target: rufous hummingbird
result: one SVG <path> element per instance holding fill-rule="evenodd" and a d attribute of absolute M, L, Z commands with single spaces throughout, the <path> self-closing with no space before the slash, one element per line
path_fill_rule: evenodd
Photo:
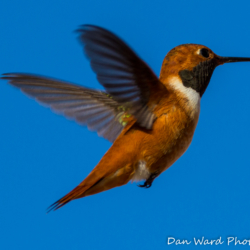
<path fill-rule="evenodd" d="M 187 149 L 191 143 L 198 120 L 200 111 L 200 100 L 208 85 L 213 72 L 216 67 L 225 63 L 250 61 L 250 58 L 230 57 L 220 57 L 205 46 L 194 44 L 186 44 L 175 47 L 164 58 L 159 79 L 153 72 L 146 63 L 142 60 L 120 39 L 112 33 L 102 28 L 91 25 L 83 25 L 77 31 L 80 41 L 89 60 L 98 80 L 106 91 L 93 90 L 85 87 L 41 76 L 19 73 L 7 73 L 1 78 L 8 80 L 10 84 L 21 89 L 24 93 L 34 98 L 39 102 L 48 105 L 51 109 L 64 115 L 87 127 L 113 143 L 111 147 L 88 176 L 74 189 L 49 207 L 49 211 L 58 209 L 72 200 L 88 196 L 120 186 L 132 181 L 140 181 L 145 180 L 144 184 L 138 187 L 149 188 L 156 177 L 172 165 Z"/>

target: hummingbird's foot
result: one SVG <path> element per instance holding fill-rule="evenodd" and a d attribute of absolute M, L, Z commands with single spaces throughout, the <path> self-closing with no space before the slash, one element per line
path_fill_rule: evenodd
<path fill-rule="evenodd" d="M 140 185 L 139 183 L 138 187 L 142 187 L 147 188 L 151 187 L 152 183 L 153 182 L 149 183 L 146 181 L 145 181 L 143 185 Z"/>
<path fill-rule="evenodd" d="M 153 180 L 158 176 L 156 175 L 158 174 L 155 173 L 151 174 L 149 178 L 143 183 L 145 184 L 139 185 L 137 186 L 139 187 L 150 188 L 152 185 Z"/>

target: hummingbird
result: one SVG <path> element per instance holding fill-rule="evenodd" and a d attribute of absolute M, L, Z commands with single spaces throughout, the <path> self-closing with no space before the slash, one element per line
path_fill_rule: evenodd
<path fill-rule="evenodd" d="M 20 73 L 4 73 L 2 79 L 8 80 L 8 83 L 16 87 L 29 96 L 41 103 L 48 106 L 54 111 L 74 120 L 81 125 L 86 125 L 90 130 L 95 131 L 101 136 L 113 143 L 110 148 L 86 178 L 70 192 L 50 206 L 47 211 L 56 210 L 73 200 L 92 195 L 132 182 L 144 182 L 139 187 L 149 188 L 157 177 L 172 165 L 176 160 L 182 156 L 191 143 L 198 120 L 200 111 L 200 101 L 209 83 L 214 70 L 218 66 L 225 63 L 250 61 L 250 58 L 240 57 L 222 57 L 215 54 L 212 50 L 205 46 L 196 44 L 185 44 L 177 46 L 168 52 L 163 61 L 159 78 L 155 74 L 145 62 L 124 42 L 114 34 L 103 28 L 92 25 L 83 25 L 76 31 L 84 51 L 99 82 L 105 90 L 95 90 L 75 84 L 37 75 Z"/>

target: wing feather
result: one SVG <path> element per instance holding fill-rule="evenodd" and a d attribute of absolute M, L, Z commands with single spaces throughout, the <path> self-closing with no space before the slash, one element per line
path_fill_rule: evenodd
<path fill-rule="evenodd" d="M 80 86 L 52 79 L 34 75 L 17 73 L 9 73 L 11 74 L 6 74 L 1 78 L 8 80 L 10 84 L 21 89 L 22 92 L 34 98 L 39 102 L 48 106 L 53 110 L 70 118 L 82 125 L 86 125 L 92 131 L 97 131 L 98 135 L 102 136 L 112 142 L 115 140 L 122 130 L 123 127 L 118 118 L 125 112 L 121 109 L 121 105 L 111 98 L 105 92 L 93 90 Z"/>
<path fill-rule="evenodd" d="M 83 45 L 85 54 L 90 60 L 91 66 L 97 76 L 98 81 L 102 84 L 108 93 L 118 102 L 128 108 L 130 113 L 134 115 L 140 125 L 149 129 L 151 128 L 154 120 L 153 107 L 150 106 L 149 102 L 151 91 L 155 89 L 162 84 L 157 77 L 145 62 L 140 59 L 123 41 L 112 33 L 102 28 L 91 25 L 82 25 L 77 31 L 79 35 L 79 40 Z"/>

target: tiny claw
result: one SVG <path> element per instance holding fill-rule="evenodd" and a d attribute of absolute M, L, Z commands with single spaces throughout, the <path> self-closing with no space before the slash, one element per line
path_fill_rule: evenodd
<path fill-rule="evenodd" d="M 150 188 L 152 185 L 152 183 L 157 176 L 157 175 L 158 174 L 154 173 L 152 174 L 151 174 L 149 178 L 143 183 L 145 184 L 139 185 L 137 186 L 139 187 L 146 188 Z"/>
<path fill-rule="evenodd" d="M 143 185 L 140 184 L 136 186 L 143 188 L 146 187 L 145 182 Z"/>
<path fill-rule="evenodd" d="M 152 184 L 151 183 L 147 183 L 147 181 L 145 181 L 143 185 L 137 185 L 138 187 L 145 188 L 150 188 Z"/>

